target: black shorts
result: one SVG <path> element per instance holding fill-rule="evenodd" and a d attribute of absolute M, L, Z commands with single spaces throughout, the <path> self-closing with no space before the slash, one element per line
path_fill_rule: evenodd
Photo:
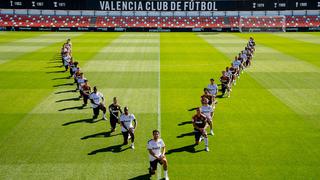
<path fill-rule="evenodd" d="M 150 161 L 150 166 L 151 170 L 155 171 L 156 169 L 157 171 L 157 164 L 159 163 L 161 166 L 163 164 L 160 160 L 156 159 L 154 161 Z"/>
<path fill-rule="evenodd" d="M 194 132 L 195 137 L 195 141 L 199 142 L 197 141 L 199 141 L 202 134 L 201 132 L 195 129 Z"/>
<path fill-rule="evenodd" d="M 99 114 L 99 110 L 100 110 L 99 106 L 95 108 L 93 108 L 93 111 L 94 115 L 98 116 Z"/>
<path fill-rule="evenodd" d="M 228 88 L 228 84 L 222 83 L 222 93 L 226 93 L 225 92 Z"/>
<path fill-rule="evenodd" d="M 94 115 L 98 116 L 99 114 L 99 110 L 102 110 L 105 114 L 106 110 L 106 109 L 104 105 L 99 104 L 96 108 L 93 108 L 93 111 Z"/>
<path fill-rule="evenodd" d="M 111 114 L 110 115 L 110 123 L 112 128 L 115 128 L 118 121 L 118 119 Z"/>

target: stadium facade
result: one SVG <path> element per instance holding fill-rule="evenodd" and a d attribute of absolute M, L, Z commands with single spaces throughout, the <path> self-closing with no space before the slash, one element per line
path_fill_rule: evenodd
<path fill-rule="evenodd" d="M 0 30 L 7 30 L 66 31 L 236 31 L 320 31 L 320 1 L 316 0 L 302 1 L 304 0 L 291 1 L 287 0 L 283 1 L 278 0 L 264 1 L 244 0 L 208 1 L 204 0 L 200 1 L 159 1 L 133 0 L 129 1 L 121 0 L 114 1 L 92 0 L 58 0 L 54 1 L 44 0 L 11 0 L 0 2 Z"/>

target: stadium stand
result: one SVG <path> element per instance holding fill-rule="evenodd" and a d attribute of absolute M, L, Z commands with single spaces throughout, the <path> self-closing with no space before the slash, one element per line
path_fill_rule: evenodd
<path fill-rule="evenodd" d="M 126 17 L 121 16 L 117 17 L 113 16 L 114 17 L 98 17 L 97 20 L 96 27 L 151 27 L 174 28 L 204 28 L 209 27 L 207 28 L 218 27 L 232 27 L 236 26 L 236 23 L 230 24 L 226 22 L 224 17 L 157 17 L 153 16 L 149 17 L 134 17 L 124 16 Z M 228 17 L 228 19 L 234 19 L 234 17 Z"/>
<path fill-rule="evenodd" d="M 320 25 L 320 16 L 286 16 L 286 26 L 289 27 L 319 27 Z"/>
<path fill-rule="evenodd" d="M 0 26 L 5 27 L 131 27 L 174 28 L 232 28 L 239 27 L 239 23 L 240 17 L 236 16 L 218 16 L 210 17 L 202 16 L 198 17 L 178 16 L 115 16 L 99 16 L 95 17 L 91 16 L 74 16 L 40 15 L 18 15 L 0 14 Z M 251 16 L 253 17 L 245 18 L 240 22 L 243 27 L 282 27 L 283 25 L 282 19 L 265 16 L 264 18 Z M 320 27 L 320 16 L 285 16 L 285 23 L 286 27 Z M 92 23 L 91 19 L 94 19 L 94 23 Z"/>
<path fill-rule="evenodd" d="M 27 27 L 89 27 L 90 25 L 90 17 L 86 16 L 56 16 L 36 15 L 0 15 L 0 26 L 11 27 L 9 26 L 20 27 L 18 26 Z"/>
<path fill-rule="evenodd" d="M 260 17 L 254 17 L 242 18 L 243 21 L 240 21 L 240 22 L 243 27 L 250 27 L 248 28 L 257 27 L 282 27 L 284 23 L 282 18 L 277 17 L 279 18 L 264 16 Z"/>

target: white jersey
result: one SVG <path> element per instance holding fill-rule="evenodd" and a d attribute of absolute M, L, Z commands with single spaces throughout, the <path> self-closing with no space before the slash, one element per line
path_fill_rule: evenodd
<path fill-rule="evenodd" d="M 120 122 L 124 122 L 123 123 L 126 127 L 127 128 L 130 129 L 128 128 L 133 128 L 133 124 L 132 123 L 135 118 L 136 117 L 132 114 L 124 115 L 126 114 L 121 114 L 120 118 Z M 123 132 L 127 132 L 127 129 L 125 129 L 122 125 L 121 130 Z"/>
<path fill-rule="evenodd" d="M 77 82 L 80 84 L 84 83 L 86 79 L 87 78 L 83 78 L 79 77 L 81 78 L 77 79 Z"/>
<path fill-rule="evenodd" d="M 65 56 L 63 56 L 63 58 L 64 66 L 68 66 L 71 58 L 71 56 L 69 55 Z"/>
<path fill-rule="evenodd" d="M 211 113 L 213 112 L 213 108 L 209 105 L 205 106 L 201 106 L 201 111 L 210 121 L 212 118 Z"/>
<path fill-rule="evenodd" d="M 79 87 L 80 90 L 84 90 L 82 88 L 82 86 L 85 82 L 86 78 L 79 78 L 78 80 L 77 78 L 77 82 L 80 86 Z"/>
<path fill-rule="evenodd" d="M 78 69 L 78 67 L 74 67 L 76 66 L 72 67 L 72 72 L 76 72 Z"/>
<path fill-rule="evenodd" d="M 147 149 L 149 150 L 153 150 L 152 151 L 155 155 L 155 156 L 159 157 L 162 153 L 161 150 L 164 146 L 165 147 L 164 141 L 160 138 L 156 141 L 153 139 L 149 140 L 147 145 Z M 153 157 L 149 152 L 149 155 L 150 161 L 153 161 L 157 158 Z"/>
<path fill-rule="evenodd" d="M 210 84 L 209 84 L 207 88 L 208 89 L 210 94 L 212 95 L 216 95 L 218 91 L 218 87 L 217 84 L 212 84 L 214 85 Z"/>
<path fill-rule="evenodd" d="M 247 56 L 246 53 L 242 53 L 241 57 L 245 62 L 247 60 Z"/>
<path fill-rule="evenodd" d="M 102 93 L 98 92 L 96 93 L 92 92 L 94 93 L 91 93 L 89 97 L 90 97 L 91 101 L 92 99 L 95 104 L 92 103 L 92 108 L 97 108 L 98 106 L 102 101 L 104 97 Z"/>
<path fill-rule="evenodd" d="M 232 78 L 233 74 L 234 73 L 230 70 L 229 69 L 226 73 L 226 77 L 227 76 L 230 78 Z"/>
<path fill-rule="evenodd" d="M 241 66 L 241 61 L 237 60 L 236 59 L 233 63 L 233 67 L 238 68 L 239 68 L 240 64 Z"/>

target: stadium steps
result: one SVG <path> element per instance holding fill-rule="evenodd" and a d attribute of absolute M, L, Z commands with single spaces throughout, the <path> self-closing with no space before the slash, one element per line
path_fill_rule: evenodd
<path fill-rule="evenodd" d="M 92 17 L 90 21 L 90 27 L 95 27 L 96 23 L 97 17 Z"/>

